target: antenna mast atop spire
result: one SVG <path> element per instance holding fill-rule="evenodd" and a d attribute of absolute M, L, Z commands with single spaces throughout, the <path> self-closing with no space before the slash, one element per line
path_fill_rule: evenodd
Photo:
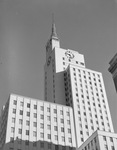
<path fill-rule="evenodd" d="M 57 33 L 56 32 L 56 28 L 54 20 L 54 14 L 52 12 L 52 32 L 51 37 L 57 38 L 58 39 Z"/>

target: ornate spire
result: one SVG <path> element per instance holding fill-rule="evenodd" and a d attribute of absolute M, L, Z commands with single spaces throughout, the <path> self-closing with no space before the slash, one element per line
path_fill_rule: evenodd
<path fill-rule="evenodd" d="M 53 39 L 53 37 L 58 39 L 57 33 L 56 32 L 56 28 L 54 20 L 54 14 L 52 14 L 52 32 L 51 36 Z"/>

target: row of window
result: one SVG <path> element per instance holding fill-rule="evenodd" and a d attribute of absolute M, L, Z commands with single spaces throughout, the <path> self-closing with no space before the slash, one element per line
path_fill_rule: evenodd
<path fill-rule="evenodd" d="M 43 129 L 44 129 L 44 124 L 42 123 L 40 123 L 40 128 Z M 11 127 L 11 132 L 14 133 L 15 132 L 15 128 L 13 127 Z M 54 131 L 58 131 L 58 127 L 56 126 L 54 126 Z M 47 129 L 50 130 L 51 130 L 51 125 L 47 125 Z M 21 134 L 22 134 L 22 129 L 18 129 L 18 133 Z M 64 129 L 64 127 L 61 127 L 61 132 L 65 132 Z M 37 125 L 35 121 L 33 124 L 36 128 Z M 71 133 L 71 129 L 68 128 L 68 133 Z M 29 126 L 29 121 L 25 122 L 28 124 L 25 124 Z M 28 131 L 29 131 L 29 130 L 28 129 Z M 26 130 L 26 132 L 27 132 L 27 131 Z M 35 132 L 35 131 L 34 130 L 34 132 Z M 26 135 L 27 135 L 27 134 L 26 133 Z"/>
<path fill-rule="evenodd" d="M 44 106 L 40 106 L 40 110 L 44 111 Z M 53 111 L 56 115 L 57 113 L 57 109 L 53 109 Z M 60 114 L 63 115 L 63 110 L 60 110 Z M 14 105 L 16 105 L 17 101 L 15 99 L 14 101 Z M 30 108 L 30 104 L 28 103 L 27 102 L 27 107 Z M 47 112 L 50 112 L 50 108 L 47 108 Z M 70 115 L 68 111 L 66 113 L 68 117 Z M 37 110 L 37 105 L 35 105 L 34 106 Z"/>
<path fill-rule="evenodd" d="M 23 119 L 19 119 L 19 124 L 23 124 Z M 63 125 L 64 122 L 64 119 L 61 118 L 60 121 Z M 51 117 L 49 116 L 47 116 L 47 120 L 50 121 L 51 119 Z M 54 122 L 57 122 L 57 117 L 54 117 Z M 12 123 L 15 123 L 15 118 L 12 118 Z M 44 115 L 40 115 L 40 118 L 43 119 L 44 119 Z M 67 120 L 67 124 L 70 125 L 70 120 Z M 34 118 L 38 116 L 34 115 Z M 28 121 L 27 121 L 25 122 L 30 122 Z M 36 121 L 35 124 L 37 123 Z"/>
<path fill-rule="evenodd" d="M 90 77 L 91 73 L 94 77 L 97 76 L 100 80 L 100 75 L 92 72 L 87 71 L 74 68 L 73 67 L 73 71 L 79 70 L 78 71 L 80 74 L 81 72 L 85 75 L 87 72 Z"/>

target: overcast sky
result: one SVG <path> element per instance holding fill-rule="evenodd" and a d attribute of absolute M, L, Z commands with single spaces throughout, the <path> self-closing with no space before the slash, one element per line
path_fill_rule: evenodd
<path fill-rule="evenodd" d="M 43 94 L 44 88 L 44 67 L 46 55 L 45 45 L 51 33 L 52 13 L 54 13 L 56 26 L 58 35 L 60 39 L 61 48 L 76 50 L 77 51 L 85 56 L 86 67 L 93 70 L 97 71 L 102 72 L 104 80 L 110 108 L 114 126 L 116 133 L 117 131 L 117 96 L 111 74 L 108 72 L 109 62 L 113 56 L 117 53 L 117 0 L 0 0 L 0 107 L 5 104 L 7 100 L 10 93 L 12 93 L 43 100 L 44 98 Z"/>

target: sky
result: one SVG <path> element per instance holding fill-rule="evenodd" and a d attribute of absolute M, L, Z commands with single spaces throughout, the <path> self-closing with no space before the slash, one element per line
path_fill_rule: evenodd
<path fill-rule="evenodd" d="M 44 100 L 44 67 L 46 55 L 46 51 L 45 46 L 49 38 L 51 33 L 52 19 L 52 13 L 54 13 L 57 31 L 60 41 L 61 48 L 75 50 L 82 54 L 84 54 L 86 66 L 89 70 L 90 69 L 97 71 L 102 72 L 106 90 L 110 109 L 115 131 L 117 134 L 117 96 L 111 74 L 108 71 L 109 66 L 109 62 L 112 58 L 117 52 L 117 0 L 32 0 L 0 0 L 0 108 L 5 104 L 8 99 L 9 94 L 12 93 L 20 95 L 37 99 Z"/>

